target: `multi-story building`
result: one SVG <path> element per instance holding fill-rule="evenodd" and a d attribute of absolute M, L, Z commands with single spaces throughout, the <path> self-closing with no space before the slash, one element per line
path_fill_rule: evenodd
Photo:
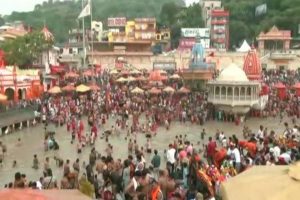
<path fill-rule="evenodd" d="M 135 27 L 134 31 L 135 35 L 135 40 L 150 41 L 153 45 L 156 39 L 156 19 L 154 18 L 137 18 L 133 21 L 135 21 Z"/>
<path fill-rule="evenodd" d="M 221 1 L 222 0 L 204 0 L 200 3 L 202 7 L 202 16 L 204 20 L 205 26 L 206 27 L 210 28 L 211 24 L 211 14 L 212 10 L 218 10 L 222 8 Z"/>
<path fill-rule="evenodd" d="M 211 43 L 212 47 L 217 49 L 220 50 L 227 50 L 229 47 L 229 11 L 228 11 L 221 9 L 219 10 L 212 10 L 211 13 Z"/>

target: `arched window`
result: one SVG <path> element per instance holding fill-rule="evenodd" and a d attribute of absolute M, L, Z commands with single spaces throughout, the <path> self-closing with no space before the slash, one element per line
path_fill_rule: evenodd
<path fill-rule="evenodd" d="M 247 96 L 251 96 L 251 87 L 248 87 L 247 90 Z"/>
<path fill-rule="evenodd" d="M 245 96 L 245 87 L 241 87 L 240 95 L 243 96 Z"/>
<path fill-rule="evenodd" d="M 234 90 L 234 99 L 238 100 L 239 98 L 240 92 L 238 87 L 235 87 Z"/>
<path fill-rule="evenodd" d="M 215 95 L 218 96 L 220 95 L 220 88 L 221 87 L 217 86 L 215 88 Z"/>
<path fill-rule="evenodd" d="M 221 89 L 221 95 L 225 95 L 224 96 L 226 95 L 226 89 L 227 88 L 223 87 Z"/>
<path fill-rule="evenodd" d="M 233 91 L 232 87 L 228 87 L 227 90 L 227 99 L 232 99 L 233 97 Z"/>

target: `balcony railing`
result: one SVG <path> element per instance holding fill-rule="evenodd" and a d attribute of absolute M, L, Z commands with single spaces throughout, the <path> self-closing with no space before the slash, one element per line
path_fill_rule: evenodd
<path fill-rule="evenodd" d="M 296 58 L 296 54 L 291 51 L 277 51 L 279 52 L 274 52 L 270 53 L 270 58 L 273 59 L 282 59 L 291 60 Z"/>

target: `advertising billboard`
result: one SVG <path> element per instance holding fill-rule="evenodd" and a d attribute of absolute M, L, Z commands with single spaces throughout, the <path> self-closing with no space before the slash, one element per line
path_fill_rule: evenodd
<path fill-rule="evenodd" d="M 210 36 L 210 29 L 208 28 L 182 28 L 181 31 L 181 36 L 184 37 L 196 37 L 197 35 L 201 37 L 202 38 L 209 38 Z"/>
<path fill-rule="evenodd" d="M 194 38 L 181 38 L 179 41 L 179 49 L 192 49 L 192 48 L 194 45 L 196 41 L 196 39 Z M 203 47 L 207 49 L 208 48 L 210 48 L 210 39 L 201 39 L 200 41 Z"/>
<path fill-rule="evenodd" d="M 108 27 L 125 27 L 127 22 L 127 19 L 124 17 L 119 17 L 115 18 L 108 18 L 107 23 Z"/>

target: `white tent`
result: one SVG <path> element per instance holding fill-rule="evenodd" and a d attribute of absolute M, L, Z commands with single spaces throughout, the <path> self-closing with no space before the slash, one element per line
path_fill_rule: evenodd
<path fill-rule="evenodd" d="M 244 40 L 240 48 L 237 49 L 237 52 L 249 52 L 247 51 L 251 50 L 251 48 L 247 42 L 248 41 Z"/>

